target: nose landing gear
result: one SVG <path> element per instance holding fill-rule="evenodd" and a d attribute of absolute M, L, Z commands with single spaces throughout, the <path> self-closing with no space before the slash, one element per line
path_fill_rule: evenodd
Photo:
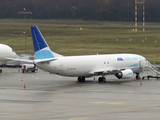
<path fill-rule="evenodd" d="M 137 80 L 141 79 L 139 73 L 136 73 L 136 78 Z"/>

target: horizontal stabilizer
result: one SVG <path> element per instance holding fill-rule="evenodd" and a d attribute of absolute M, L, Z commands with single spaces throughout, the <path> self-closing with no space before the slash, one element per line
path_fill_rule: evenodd
<path fill-rule="evenodd" d="M 18 61 L 22 62 L 33 63 L 41 63 L 53 61 L 58 59 L 55 58 L 46 59 L 32 60 L 27 60 L 23 59 L 11 58 L 5 58 L 8 60 Z"/>
<path fill-rule="evenodd" d="M 53 61 L 58 59 L 54 58 L 50 58 L 52 59 L 42 59 L 34 60 L 34 63 L 41 63 Z"/>
<path fill-rule="evenodd" d="M 20 59 L 14 58 L 4 58 L 8 60 L 18 61 L 30 63 L 33 63 L 33 60 Z"/>

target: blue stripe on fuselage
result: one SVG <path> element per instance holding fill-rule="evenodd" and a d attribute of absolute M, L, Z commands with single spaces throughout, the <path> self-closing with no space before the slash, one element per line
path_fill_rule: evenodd
<path fill-rule="evenodd" d="M 140 66 L 139 65 L 139 63 L 136 63 L 131 65 L 130 64 L 129 68 L 136 67 Z"/>

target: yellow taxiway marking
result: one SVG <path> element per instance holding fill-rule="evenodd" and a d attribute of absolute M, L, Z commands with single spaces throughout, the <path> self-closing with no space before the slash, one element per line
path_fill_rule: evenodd
<path fill-rule="evenodd" d="M 95 104 L 99 105 L 104 104 L 117 105 L 124 104 L 124 102 L 90 102 L 91 104 Z"/>

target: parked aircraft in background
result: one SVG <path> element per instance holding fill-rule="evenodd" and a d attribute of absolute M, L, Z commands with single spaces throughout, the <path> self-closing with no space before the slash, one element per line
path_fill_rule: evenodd
<path fill-rule="evenodd" d="M 7 45 L 3 44 L 0 44 L 0 62 L 9 61 L 5 58 L 16 58 L 17 56 L 17 55 L 12 49 L 12 48 Z M 0 69 L 0 74 L 2 71 L 2 69 Z"/>

